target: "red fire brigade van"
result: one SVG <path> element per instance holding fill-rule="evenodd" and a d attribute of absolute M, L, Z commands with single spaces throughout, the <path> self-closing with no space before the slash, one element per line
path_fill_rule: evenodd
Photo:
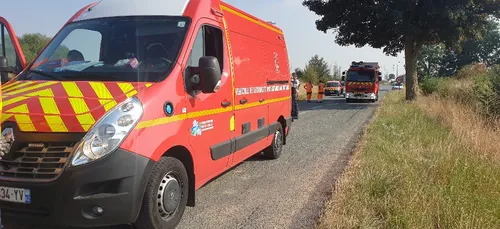
<path fill-rule="evenodd" d="M 94 227 L 132 223 L 138 229 L 155 229 L 174 228 L 179 222 L 186 206 L 195 206 L 195 191 L 215 177 L 253 155 L 262 151 L 266 157 L 279 158 L 291 124 L 290 77 L 287 49 L 282 30 L 219 0 L 127 0 L 105 0 L 85 7 L 76 13 L 54 37 L 33 62 L 27 65 L 11 26 L 2 18 L 3 41 L 8 41 L 0 59 L 0 71 L 19 73 L 15 78 L 2 85 L 2 138 L 0 142 L 0 206 L 3 221 L 40 227 Z"/>

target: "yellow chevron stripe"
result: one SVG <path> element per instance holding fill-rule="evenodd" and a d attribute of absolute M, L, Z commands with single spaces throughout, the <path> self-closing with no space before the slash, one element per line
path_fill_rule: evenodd
<path fill-rule="evenodd" d="M 1 121 L 2 123 L 6 120 L 13 116 L 13 114 L 7 114 L 3 113 L 1 116 Z"/>
<path fill-rule="evenodd" d="M 40 102 L 40 103 L 45 114 L 50 114 L 59 115 L 60 113 L 60 112 L 54 98 L 39 98 Z"/>
<path fill-rule="evenodd" d="M 117 105 L 117 102 L 114 100 L 99 100 L 99 101 L 103 106 L 105 109 L 105 111 L 107 111 L 111 109 L 112 108 Z"/>
<path fill-rule="evenodd" d="M 37 91 L 27 94 L 27 96 L 37 96 L 50 97 L 54 97 L 53 91 L 49 88 L 48 89 L 44 89 L 44 90 Z"/>
<path fill-rule="evenodd" d="M 5 93 L 7 92 L 14 91 L 16 89 L 20 88 L 36 83 L 35 81 L 30 81 L 24 82 L 20 81 L 16 81 L 8 87 L 3 88 L 3 92 Z"/>
<path fill-rule="evenodd" d="M 124 94 L 125 94 L 133 90 L 135 90 L 134 86 L 130 83 L 117 83 L 117 84 L 120 88 Z"/>
<path fill-rule="evenodd" d="M 84 97 L 82 92 L 81 92 L 79 88 L 75 82 L 62 82 L 62 85 L 69 97 Z"/>
<path fill-rule="evenodd" d="M 59 82 L 45 82 L 47 83 L 42 83 L 34 86 L 24 87 L 18 90 L 12 91 L 8 93 L 5 93 L 5 95 L 13 95 L 37 89 L 52 85 L 57 83 Z"/>
<path fill-rule="evenodd" d="M 23 81 L 16 81 L 7 85 L 3 85 L 2 88 L 4 90 L 6 90 L 12 87 L 21 83 Z"/>
<path fill-rule="evenodd" d="M 104 83 L 100 82 L 91 82 L 89 83 L 95 92 L 99 99 L 113 99 L 113 97 Z"/>
<path fill-rule="evenodd" d="M 49 126 L 53 132 L 68 132 L 68 130 L 60 116 L 56 116 L 52 115 L 50 116 L 46 115 L 45 118 Z"/>
<path fill-rule="evenodd" d="M 14 116 L 17 123 L 18 124 L 21 131 L 34 131 L 36 130 L 33 124 L 31 119 L 28 115 L 24 114 L 16 114 Z"/>
<path fill-rule="evenodd" d="M 11 109 L 7 110 L 6 113 L 21 113 L 28 114 L 29 112 L 29 110 L 27 104 L 24 104 L 20 105 Z"/>
<path fill-rule="evenodd" d="M 18 96 L 20 97 L 15 97 L 11 99 L 4 101 L 2 106 L 7 106 L 17 102 L 25 100 L 29 98 L 30 97 Z"/>

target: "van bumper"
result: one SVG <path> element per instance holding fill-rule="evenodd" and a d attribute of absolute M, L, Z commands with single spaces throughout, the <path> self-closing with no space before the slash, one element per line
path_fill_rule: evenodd
<path fill-rule="evenodd" d="M 1 201 L 0 206 L 4 228 L 18 228 L 10 225 L 30 226 L 29 228 L 49 227 L 54 228 L 66 228 L 70 227 L 93 228 L 104 226 L 127 224 L 134 222 L 139 214 L 143 197 L 150 173 L 154 165 L 154 161 L 123 149 L 119 149 L 106 157 L 94 162 L 80 166 L 67 168 L 56 181 L 49 183 L 28 183 L 0 181 L 0 186 L 30 189 L 31 195 L 31 204 L 12 203 Z M 103 209 L 102 213 L 94 213 L 99 207 Z"/>

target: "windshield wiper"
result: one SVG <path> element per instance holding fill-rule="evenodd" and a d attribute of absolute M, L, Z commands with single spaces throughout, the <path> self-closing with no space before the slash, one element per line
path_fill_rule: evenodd
<path fill-rule="evenodd" d="M 38 70 L 29 69 L 28 71 L 32 73 L 34 73 L 47 77 L 55 79 L 59 81 L 63 81 L 64 79 L 56 75 L 54 75 Z M 27 80 L 29 78 L 27 77 L 26 77 Z M 28 77 L 30 78 L 31 78 L 33 77 Z"/>

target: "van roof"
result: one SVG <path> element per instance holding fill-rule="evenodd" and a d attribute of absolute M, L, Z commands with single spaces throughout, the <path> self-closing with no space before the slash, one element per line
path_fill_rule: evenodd
<path fill-rule="evenodd" d="M 161 15 L 182 16 L 190 0 L 129 0 L 125 1 L 121 0 L 101 0 L 77 17 L 74 21 L 79 21 L 84 20 L 108 17 L 129 16 L 148 16 Z"/>

